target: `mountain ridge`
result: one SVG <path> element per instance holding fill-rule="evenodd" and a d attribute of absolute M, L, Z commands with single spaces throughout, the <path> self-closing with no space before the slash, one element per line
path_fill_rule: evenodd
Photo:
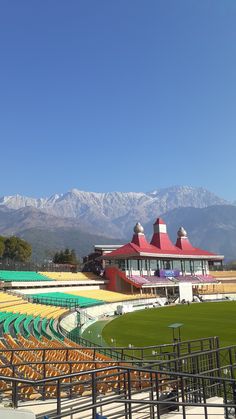
<path fill-rule="evenodd" d="M 131 239 L 133 232 L 133 227 L 138 221 L 144 225 L 146 234 L 150 237 L 152 233 L 152 225 L 159 216 L 163 217 L 171 237 L 175 243 L 177 229 L 183 224 L 189 233 L 189 237 L 194 246 L 218 253 L 225 254 L 227 258 L 236 259 L 236 206 L 228 204 L 228 202 L 203 188 L 174 186 L 145 193 L 141 192 L 130 192 L 92 193 L 73 189 L 63 194 L 55 194 L 48 198 L 30 198 L 17 195 L 0 198 L 0 234 L 7 235 L 18 235 L 32 243 L 34 257 L 40 254 L 41 259 L 64 246 L 75 247 L 78 255 L 83 256 L 92 250 L 92 244 L 103 244 L 125 243 Z"/>
<path fill-rule="evenodd" d="M 202 208 L 212 205 L 217 205 L 228 204 L 228 202 L 209 191 L 203 188 L 195 188 L 187 186 L 171 186 L 173 187 L 159 189 L 149 192 L 110 192 L 102 193 L 81 191 L 75 188 L 63 194 L 55 194 L 48 198 L 36 198 L 26 197 L 19 195 L 4 196 L 0 198 L 0 205 L 15 210 L 29 206 L 51 215 L 62 218 L 69 218 L 74 219 L 84 225 L 89 233 L 96 233 L 101 234 L 105 230 L 109 231 L 109 236 L 120 238 L 126 236 L 127 232 L 137 220 L 145 223 L 159 215 L 175 208 L 188 206 Z"/>

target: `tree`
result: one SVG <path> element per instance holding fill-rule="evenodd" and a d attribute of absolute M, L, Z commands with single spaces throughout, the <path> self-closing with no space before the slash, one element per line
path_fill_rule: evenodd
<path fill-rule="evenodd" d="M 71 264 L 71 262 L 70 251 L 67 247 L 64 252 L 63 259 L 63 263 L 66 264 Z"/>
<path fill-rule="evenodd" d="M 75 251 L 73 248 L 71 251 L 71 263 L 73 264 L 77 264 L 78 262 Z"/>
<path fill-rule="evenodd" d="M 57 252 L 55 253 L 53 258 L 53 262 L 57 264 L 63 264 L 76 265 L 77 263 L 77 259 L 76 254 L 74 249 L 71 250 L 67 248 L 63 251 Z"/>
<path fill-rule="evenodd" d="M 19 237 L 12 236 L 12 237 L 5 239 L 4 244 L 5 244 L 5 248 L 3 254 L 3 258 L 8 258 L 12 260 L 21 262 L 25 262 L 30 258 L 32 251 L 32 249 L 29 243 L 24 240 L 19 238 Z"/>
<path fill-rule="evenodd" d="M 56 252 L 53 257 L 53 263 L 58 264 L 59 262 L 59 254 L 60 253 Z"/>
<path fill-rule="evenodd" d="M 234 260 L 232 261 L 227 263 L 226 268 L 230 270 L 236 270 L 236 261 Z"/>
<path fill-rule="evenodd" d="M 0 237 L 0 258 L 3 256 L 5 248 L 5 238 L 1 236 Z"/>

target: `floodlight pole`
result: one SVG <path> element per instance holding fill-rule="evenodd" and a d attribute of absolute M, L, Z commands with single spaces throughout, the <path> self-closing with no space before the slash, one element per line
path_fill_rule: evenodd
<path fill-rule="evenodd" d="M 83 324 L 81 322 L 81 313 L 79 309 L 80 308 L 76 308 L 75 310 L 77 314 L 77 327 L 79 336 L 80 338 L 81 332 L 81 328 Z"/>

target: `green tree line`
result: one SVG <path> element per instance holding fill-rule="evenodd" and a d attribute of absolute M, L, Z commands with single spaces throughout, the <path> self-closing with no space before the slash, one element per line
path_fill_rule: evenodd
<path fill-rule="evenodd" d="M 53 263 L 58 264 L 66 264 L 75 265 L 78 263 L 75 251 L 74 249 L 71 250 L 67 248 L 64 251 L 62 250 L 58 252 L 56 252 L 53 258 Z"/>
<path fill-rule="evenodd" d="M 5 259 L 9 259 L 14 261 L 25 262 L 29 260 L 31 256 L 32 250 L 31 246 L 29 243 L 22 239 L 18 237 L 14 236 L 5 238 L 7 237 L 0 236 L 0 258 Z"/>

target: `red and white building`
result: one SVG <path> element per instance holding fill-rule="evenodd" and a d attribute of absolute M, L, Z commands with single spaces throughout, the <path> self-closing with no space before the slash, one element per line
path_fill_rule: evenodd
<path fill-rule="evenodd" d="M 215 254 L 211 252 L 194 247 L 190 242 L 183 227 L 178 230 L 176 243 L 174 245 L 168 236 L 166 223 L 159 217 L 154 224 L 154 232 L 150 244 L 146 239 L 143 228 L 139 222 L 135 226 L 132 241 L 102 256 L 102 258 L 106 263 L 105 275 L 109 282 L 109 289 L 120 291 L 132 291 L 134 287 L 144 289 L 148 287 L 152 293 L 154 288 L 162 286 L 176 286 L 181 282 L 191 282 L 193 285 L 210 283 L 215 282 L 214 278 L 209 275 L 209 267 L 222 265 L 224 256 Z"/>

